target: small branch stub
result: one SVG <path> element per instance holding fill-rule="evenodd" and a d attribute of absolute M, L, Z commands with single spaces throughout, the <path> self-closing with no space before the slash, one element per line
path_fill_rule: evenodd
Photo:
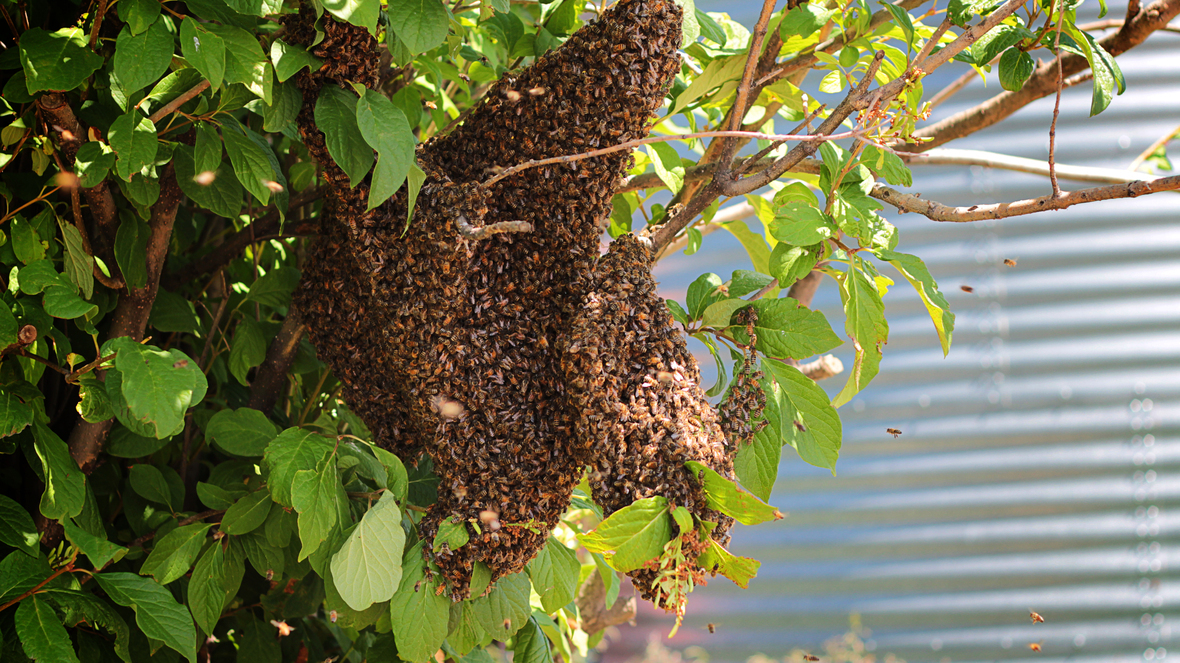
<path fill-rule="evenodd" d="M 535 229 L 532 224 L 524 221 L 511 221 L 495 223 L 478 228 L 471 225 L 463 214 L 456 218 L 456 226 L 459 232 L 464 238 L 478 240 L 484 239 L 493 235 L 504 233 L 531 232 Z"/>

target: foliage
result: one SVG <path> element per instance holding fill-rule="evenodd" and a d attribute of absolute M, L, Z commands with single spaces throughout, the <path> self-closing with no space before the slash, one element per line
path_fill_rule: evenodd
<path fill-rule="evenodd" d="M 556 47 L 599 10 L 583 0 L 441 2 L 437 0 L 306 0 L 307 7 L 376 33 L 390 62 L 380 89 L 327 90 L 307 109 L 295 76 L 322 63 L 285 39 L 281 16 L 300 10 L 292 0 L 121 0 L 117 4 L 0 2 L 19 45 L 0 54 L 0 194 L 5 202 L 0 254 L 7 280 L 0 313 L 0 453 L 5 454 L 0 502 L 0 658 L 6 661 L 309 660 L 428 660 L 440 649 L 455 662 L 490 661 L 486 646 L 498 639 L 528 662 L 584 657 L 603 635 L 580 630 L 577 588 L 601 576 L 611 604 L 619 594 L 616 572 L 651 567 L 682 615 L 685 595 L 704 578 L 684 574 L 680 559 L 710 528 L 664 498 L 643 499 L 605 519 L 584 488 L 527 571 L 496 581 L 476 565 L 471 600 L 453 604 L 423 556 L 417 526 L 439 482 L 428 457 L 404 459 L 373 445 L 366 426 L 338 396 L 341 386 L 305 339 L 292 346 L 273 394 L 262 379 L 282 341 L 306 240 L 321 210 L 318 169 L 293 121 L 301 111 L 312 113 L 329 151 L 354 185 L 370 177 L 370 210 L 407 186 L 411 202 L 422 182 L 414 147 L 458 122 L 495 81 Z M 719 224 L 747 247 L 752 269 L 695 279 L 683 303 L 667 301 L 671 315 L 714 354 L 721 378 L 709 395 L 723 395 L 751 345 L 761 357 L 764 426 L 736 452 L 735 471 L 748 493 L 709 468 L 692 466 L 711 507 L 750 525 L 782 517 L 767 503 L 785 443 L 805 461 L 834 472 L 842 438 L 838 408 L 876 376 L 888 335 L 883 299 L 894 282 L 883 269 L 888 264 L 916 289 L 947 352 L 955 318 L 920 258 L 898 251 L 898 231 L 879 214 L 876 184 L 912 185 L 910 171 L 890 146 L 907 139 L 928 112 L 914 58 L 934 36 L 933 13 L 915 14 L 917 1 L 888 5 L 877 16 L 865 0 L 834 0 L 778 10 L 767 31 L 780 63 L 811 53 L 821 94 L 841 93 L 866 75 L 906 85 L 860 120 L 852 147 L 823 142 L 818 165 L 770 182 L 771 197 L 749 196 L 763 226 L 758 233 L 739 220 Z M 684 63 L 653 133 L 665 136 L 723 128 L 741 88 L 752 32 L 723 14 L 699 12 L 686 0 Z M 1076 21 L 1072 2 L 1029 4 L 954 57 L 982 72 L 996 65 L 1003 89 L 1019 90 L 1034 72 L 1032 52 L 1055 47 L 1085 57 L 1094 71 L 1092 113 L 1103 111 L 1126 86 L 1116 61 Z M 630 176 L 652 184 L 615 195 L 609 234 L 618 238 L 640 217 L 654 228 L 669 222 L 700 185 L 691 174 L 710 144 L 697 138 L 636 151 Z M 823 315 L 785 293 L 811 272 L 829 276 L 838 284 L 856 364 L 834 400 L 798 367 L 800 361 L 831 351 L 843 342 Z M 802 77 L 783 77 L 759 86 L 741 115 L 766 135 L 831 112 L 802 88 Z M 697 561 L 745 587 L 759 567 L 711 542 Z M 978 23 L 997 3 L 952 1 L 946 12 L 956 27 Z M 718 206 L 710 199 L 681 234 L 691 254 Z M 441 531 L 434 545 L 466 546 L 466 528 Z M 781 158 L 784 142 L 758 138 L 759 158 Z M 758 313 L 753 327 L 732 322 L 749 305 Z M 672 190 L 676 204 L 657 203 L 661 188 Z M 1169 167 L 1162 143 L 1151 160 Z"/>

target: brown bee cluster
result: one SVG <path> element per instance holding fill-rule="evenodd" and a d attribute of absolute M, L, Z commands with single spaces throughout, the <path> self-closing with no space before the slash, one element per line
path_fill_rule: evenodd
<path fill-rule="evenodd" d="M 766 402 L 766 395 L 759 383 L 764 378 L 763 374 L 757 367 L 755 322 L 757 322 L 757 311 L 752 307 L 746 307 L 735 312 L 733 318 L 737 323 L 746 325 L 746 331 L 749 341 L 745 349 L 743 365 L 736 372 L 726 397 L 719 406 L 718 411 L 721 425 L 735 452 L 739 445 L 752 443 L 754 436 L 769 424 L 763 416 Z"/>
<path fill-rule="evenodd" d="M 592 454 L 603 444 L 579 432 L 586 394 L 572 385 L 561 356 L 575 326 L 584 329 L 583 297 L 599 281 L 595 269 L 600 234 L 611 210 L 610 199 L 631 158 L 624 153 L 526 170 L 486 188 L 480 184 L 498 169 L 535 159 L 579 153 L 643 137 L 679 66 L 681 11 L 672 0 L 620 0 L 608 12 L 530 67 L 495 84 L 461 127 L 420 147 L 417 161 L 427 174 L 409 230 L 405 234 L 406 191 L 367 213 L 368 183 L 349 189 L 346 175 L 331 161 L 312 111 L 323 85 L 377 84 L 377 44 L 365 30 L 323 16 L 324 41 L 311 49 L 326 65 L 298 76 L 305 103 L 297 121 L 310 152 L 324 167 L 330 187 L 319 238 L 310 254 L 296 302 L 306 318 L 312 342 L 346 387 L 345 398 L 371 429 L 377 442 L 412 463 L 421 449 L 430 454 L 439 477 L 438 500 L 421 522 L 421 533 L 430 542 L 444 517 L 475 523 L 489 512 L 500 528 L 469 526 L 470 542 L 456 551 L 426 552 L 443 572 L 453 599 L 467 598 L 474 561 L 484 561 L 495 578 L 520 571 L 546 541 Z M 641 462 L 664 462 L 669 479 L 642 478 L 618 457 L 604 470 L 631 486 L 623 492 L 599 491 L 611 511 L 663 486 L 670 498 L 704 514 L 704 500 L 679 462 L 692 458 L 731 474 L 711 412 L 696 386 L 696 364 L 678 342 L 653 288 L 641 303 L 656 329 L 665 367 L 680 371 L 670 387 L 653 376 L 647 363 L 612 368 L 661 385 L 646 406 L 653 416 L 676 418 L 675 431 L 653 420 L 647 430 L 677 434 L 685 441 Z M 286 22 L 291 39 L 311 47 L 314 15 L 306 8 Z M 508 222 L 531 231 L 485 235 L 479 231 Z M 703 427 L 699 443 L 688 441 L 691 426 Z M 623 404 L 636 392 L 622 390 Z M 638 428 L 623 437 L 638 440 Z"/>
<path fill-rule="evenodd" d="M 572 326 L 564 362 L 569 388 L 581 411 L 576 436 L 593 448 L 590 482 L 594 500 L 609 514 L 638 500 L 658 495 L 666 497 L 671 505 L 685 507 L 702 520 L 718 523 L 711 536 L 725 546 L 732 519 L 707 507 L 699 477 L 694 477 L 684 462 L 696 460 L 732 479 L 732 459 L 716 414 L 699 386 L 699 370 L 656 287 L 651 271 L 651 255 L 643 240 L 626 234 L 613 242 L 607 255 L 598 262 L 592 285 L 584 300 L 582 311 Z M 664 599 L 652 586 L 657 574 L 654 569 L 640 569 L 629 574 L 645 598 L 666 606 Z M 685 537 L 685 556 L 693 560 L 708 545 L 695 536 Z"/>

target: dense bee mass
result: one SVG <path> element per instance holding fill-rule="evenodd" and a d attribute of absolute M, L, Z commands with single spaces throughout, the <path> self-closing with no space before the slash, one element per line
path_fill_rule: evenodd
<path fill-rule="evenodd" d="M 411 463 L 422 450 L 430 454 L 439 477 L 438 500 L 421 521 L 421 534 L 430 542 L 444 519 L 469 522 L 469 543 L 457 549 L 425 547 L 455 600 L 466 598 L 475 561 L 487 563 L 494 579 L 520 571 L 544 544 L 588 463 L 593 465 L 593 495 L 609 514 L 645 496 L 660 495 L 719 525 L 712 536 L 724 544 L 731 520 L 711 510 L 683 462 L 694 459 L 732 477 L 723 430 L 698 385 L 698 369 L 656 291 L 647 250 L 636 237 L 621 237 L 599 261 L 598 242 L 611 210 L 611 197 L 631 158 L 623 153 L 521 171 L 490 186 L 480 184 L 498 169 L 535 159 L 578 153 L 643 137 L 678 68 L 681 11 L 672 0 L 620 0 L 612 9 L 531 66 L 494 84 L 484 99 L 455 131 L 419 147 L 418 164 L 427 173 L 409 231 L 405 233 L 406 192 L 367 213 L 368 183 L 350 190 L 347 176 L 332 160 L 314 120 L 314 103 L 324 85 L 375 84 L 379 77 L 375 42 L 367 31 L 323 16 L 324 41 L 310 50 L 326 62 L 319 70 L 298 75 L 305 104 L 297 120 L 309 151 L 323 166 L 330 189 L 319 239 L 311 250 L 297 299 L 318 352 L 345 385 L 345 397 L 382 445 Z M 286 23 L 292 39 L 311 46 L 314 16 L 306 9 Z M 654 570 L 632 573 L 644 595 L 660 601 L 651 588 Z M 479 229 L 508 222 L 523 231 L 483 236 Z"/>
<path fill-rule="evenodd" d="M 727 394 L 718 409 L 721 426 L 733 447 L 730 453 L 736 453 L 736 446 L 752 443 L 756 433 L 766 427 L 769 423 L 764 416 L 766 396 L 759 383 L 764 377 L 762 372 L 757 369 L 757 356 L 755 349 L 757 342 L 755 327 L 757 320 L 757 311 L 752 307 L 747 307 L 735 312 L 732 319 L 737 323 L 746 325 L 746 334 L 749 339 L 742 365 L 736 372 Z"/>
<path fill-rule="evenodd" d="M 609 514 L 639 499 L 660 495 L 666 497 L 672 505 L 685 507 L 702 520 L 718 523 L 711 536 L 726 545 L 732 519 L 708 508 L 698 480 L 683 464 L 693 459 L 732 479 L 732 461 L 720 423 L 699 385 L 699 370 L 652 279 L 650 253 L 641 239 L 628 235 L 618 238 L 596 267 L 592 284 L 571 329 L 564 364 L 570 391 L 580 410 L 576 436 L 593 449 L 590 482 L 594 499 Z M 651 587 L 657 573 L 649 568 L 630 573 L 636 586 L 646 598 L 664 606 L 664 598 Z M 685 537 L 687 558 L 694 559 L 704 546 L 696 536 Z"/>

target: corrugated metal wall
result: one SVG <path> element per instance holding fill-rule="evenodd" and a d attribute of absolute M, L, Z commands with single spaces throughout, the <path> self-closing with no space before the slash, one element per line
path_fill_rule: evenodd
<path fill-rule="evenodd" d="M 925 309 L 902 278 L 884 299 L 892 331 L 880 374 L 868 390 L 843 409 L 846 436 L 836 479 L 785 452 L 772 502 L 790 514 L 785 521 L 735 531 L 734 552 L 763 560 L 762 572 L 745 591 L 720 578 L 693 594 L 686 628 L 668 646 L 702 645 L 714 661 L 742 660 L 757 652 L 779 657 L 798 646 L 816 651 L 825 639 L 847 630 L 850 614 L 859 614 L 875 654 L 894 653 L 909 661 L 1140 661 L 1167 658 L 1180 599 L 1180 512 L 1180 367 L 1180 194 L 1163 194 L 993 222 L 942 225 L 910 215 L 894 219 L 901 231 L 900 249 L 924 258 L 959 316 L 952 351 L 944 360 Z M 1067 92 L 1062 102 L 1058 154 L 1061 163 L 1123 168 L 1145 147 L 1180 123 L 1180 35 L 1160 35 L 1120 59 L 1130 89 L 1103 114 L 1089 119 L 1089 85 Z M 949 205 L 1021 199 L 1050 192 L 1045 178 L 965 167 L 915 168 L 915 190 Z M 1000 126 L 953 145 L 1044 160 L 1052 98 L 1036 103 Z M 669 258 L 659 273 L 669 296 L 677 296 L 697 273 L 746 267 L 744 252 L 723 233 L 716 233 L 700 256 Z M 667 634 L 668 621 L 646 612 L 639 629 L 625 632 L 604 659 L 617 662 L 639 654 L 648 634 Z M 940 117 L 982 101 L 1000 89 L 994 80 L 986 90 L 977 81 L 938 111 Z M 815 300 L 839 331 L 843 325 L 836 288 L 828 282 Z M 1042 613 L 1047 623 L 1031 624 L 1029 609 Z M 705 621 L 717 624 L 716 635 L 705 632 Z M 1017 267 L 1004 267 L 1003 258 L 1018 258 Z M 904 432 L 895 440 L 887 426 Z M 1066 189 L 1090 185 L 1062 182 Z"/>

